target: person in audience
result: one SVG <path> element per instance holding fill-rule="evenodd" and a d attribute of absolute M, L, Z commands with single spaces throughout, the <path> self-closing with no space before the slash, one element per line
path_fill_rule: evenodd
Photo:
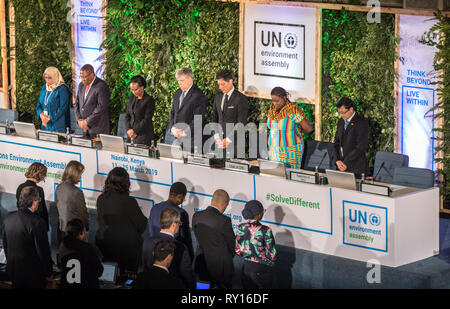
<path fill-rule="evenodd" d="M 140 273 L 137 277 L 135 288 L 140 289 L 184 289 L 184 285 L 180 279 L 170 274 L 169 269 L 173 260 L 176 248 L 176 244 L 170 240 L 161 240 L 154 246 L 153 255 L 153 266 L 148 270 Z"/>
<path fill-rule="evenodd" d="M 133 138 L 133 142 L 137 144 L 144 144 L 151 147 L 154 133 L 153 122 L 153 116 L 155 108 L 155 101 L 153 97 L 147 94 L 145 90 L 146 82 L 143 77 L 138 75 L 133 77 L 132 78 L 129 85 L 132 94 L 129 99 L 125 117 L 128 140 L 129 143 Z"/>
<path fill-rule="evenodd" d="M 51 66 L 45 69 L 43 75 L 45 82 L 41 90 L 36 110 L 38 118 L 42 121 L 41 130 L 65 133 L 67 127 L 70 127 L 70 107 L 72 96 L 71 92 L 65 83 L 60 71 L 56 68 Z"/>
<path fill-rule="evenodd" d="M 304 143 L 303 134 L 312 132 L 312 126 L 301 109 L 297 105 L 290 102 L 288 93 L 281 87 L 274 87 L 271 92 L 272 103 L 267 114 L 268 128 L 270 131 L 268 143 L 269 149 L 269 159 L 275 161 L 283 162 L 288 168 L 300 168 L 304 149 Z"/>
<path fill-rule="evenodd" d="M 369 126 L 368 121 L 356 112 L 354 103 L 351 99 L 344 97 L 339 100 L 336 106 L 341 117 L 338 122 L 335 137 L 333 154 L 336 161 L 336 168 L 340 171 L 355 173 L 359 177 L 363 173 L 367 176 L 369 171 L 366 153 L 368 149 L 368 142 Z"/>
<path fill-rule="evenodd" d="M 235 250 L 236 254 L 244 259 L 241 276 L 242 285 L 244 289 L 261 288 L 268 289 L 272 288 L 272 270 L 276 254 L 275 240 L 271 228 L 260 223 L 264 213 L 263 205 L 258 200 L 252 200 L 247 202 L 242 212 L 243 218 L 248 221 L 240 224 L 236 232 L 236 243 Z"/>
<path fill-rule="evenodd" d="M 44 289 L 48 281 L 52 279 L 53 262 L 51 256 L 50 246 L 48 240 L 46 222 L 39 216 L 35 215 L 38 209 L 41 200 L 38 188 L 35 186 L 26 186 L 20 192 L 18 203 L 18 210 L 8 214 L 4 220 L 3 246 L 5 251 L 7 262 L 7 273 L 13 288 L 24 289 Z"/>
<path fill-rule="evenodd" d="M 83 130 L 85 137 L 94 138 L 99 134 L 110 134 L 110 126 L 108 108 L 110 101 L 110 90 L 105 81 L 96 76 L 92 65 L 86 63 L 80 70 L 81 83 L 79 84 L 74 109 L 78 125 Z"/>
<path fill-rule="evenodd" d="M 194 264 L 195 269 L 199 276 L 200 280 L 209 281 L 218 288 L 232 288 L 232 278 L 234 270 L 233 259 L 235 248 L 235 237 L 232 226 L 231 219 L 223 214 L 228 206 L 229 200 L 229 196 L 226 191 L 219 189 L 214 192 L 211 202 L 211 206 L 207 207 L 205 210 L 194 213 L 192 220 L 193 229 L 198 243 Z"/>
<path fill-rule="evenodd" d="M 47 174 L 47 167 L 43 164 L 39 162 L 33 162 L 28 168 L 26 174 L 25 172 L 26 181 L 18 186 L 16 193 L 17 202 L 19 203 L 19 199 L 21 192 L 24 187 L 31 186 L 35 187 L 38 190 L 40 199 L 39 206 L 35 213 L 39 216 L 44 220 L 47 232 L 49 229 L 49 219 L 48 212 L 45 201 L 45 196 L 42 187 L 36 185 L 42 181 L 45 181 Z M 16 205 L 19 207 L 19 204 Z"/>
<path fill-rule="evenodd" d="M 193 80 L 194 78 L 192 70 L 188 68 L 182 68 L 176 71 L 175 76 L 178 82 L 180 88 L 174 93 L 173 100 L 173 104 L 170 115 L 170 118 L 165 137 L 165 144 L 172 144 L 175 140 L 179 139 L 182 144 L 184 150 L 193 152 L 195 151 L 194 146 L 196 146 L 199 153 L 202 153 L 203 141 L 203 129 L 205 122 L 206 109 L 208 100 L 202 91 L 195 85 Z M 198 116 L 200 120 L 199 126 L 201 126 L 202 131 L 197 133 L 199 136 L 198 141 L 195 141 L 194 136 L 194 124 L 195 116 Z M 190 134 L 186 131 L 187 127 L 182 125 L 183 124 L 187 125 L 190 129 Z"/>
<path fill-rule="evenodd" d="M 61 179 L 62 183 L 57 186 L 55 192 L 55 201 L 59 216 L 59 229 L 58 233 L 59 241 L 63 239 L 67 223 L 73 219 L 80 219 L 87 231 L 89 231 L 89 216 L 84 197 L 83 191 L 75 186 L 79 183 L 85 168 L 84 165 L 77 161 L 72 160 L 68 163 L 64 171 Z"/>
<path fill-rule="evenodd" d="M 156 243 L 161 240 L 169 240 L 174 242 L 176 246 L 174 254 L 173 262 L 169 268 L 169 273 L 182 280 L 185 287 L 191 288 L 195 288 L 195 276 L 193 272 L 191 259 L 186 245 L 176 240 L 175 236 L 178 232 L 182 223 L 181 220 L 180 213 L 175 209 L 170 207 L 161 212 L 160 221 L 161 231 L 157 234 L 145 240 L 143 246 L 143 259 L 144 271 L 149 271 L 152 267 L 154 261 L 152 253 Z"/>
<path fill-rule="evenodd" d="M 238 146 L 239 139 L 236 132 L 227 132 L 227 124 L 232 126 L 232 128 L 239 123 L 244 126 L 247 124 L 248 106 L 248 101 L 247 97 L 236 89 L 233 84 L 233 74 L 228 69 L 219 71 L 216 75 L 216 80 L 220 90 L 214 99 L 212 115 L 212 123 L 220 123 L 219 131 L 214 134 L 217 148 L 230 151 L 230 155 L 235 158 L 245 158 L 245 135 L 244 138 L 244 144 Z"/>
<path fill-rule="evenodd" d="M 121 167 L 115 167 L 109 173 L 105 182 L 103 193 L 97 198 L 98 229 L 96 235 L 96 243 L 103 255 L 103 261 L 117 262 L 122 276 L 126 271 L 133 272 L 137 272 L 140 257 L 142 248 L 142 234 L 145 230 L 147 223 L 147 219 L 143 214 L 135 198 L 129 195 L 130 184 L 129 175 L 125 169 Z"/>
<path fill-rule="evenodd" d="M 180 213 L 182 226 L 181 226 L 178 233 L 175 234 L 175 238 L 185 244 L 188 249 L 191 259 L 194 257 L 194 253 L 190 228 L 189 220 L 189 216 L 187 212 L 183 208 L 179 207 L 185 199 L 187 193 L 187 189 L 183 182 L 176 182 L 172 184 L 169 192 L 169 196 L 168 200 L 157 204 L 152 207 L 148 221 L 149 231 L 150 236 L 158 235 L 160 231 L 160 218 L 161 214 L 165 209 L 170 208 L 176 209 Z"/>
<path fill-rule="evenodd" d="M 87 233 L 84 223 L 79 219 L 75 218 L 66 223 L 66 232 L 59 248 L 59 255 L 61 263 L 60 267 L 62 270 L 60 288 L 65 289 L 97 289 L 100 287 L 99 280 L 103 272 L 103 266 L 98 255 L 96 248 L 87 242 Z M 76 273 L 77 269 L 80 272 Z"/>

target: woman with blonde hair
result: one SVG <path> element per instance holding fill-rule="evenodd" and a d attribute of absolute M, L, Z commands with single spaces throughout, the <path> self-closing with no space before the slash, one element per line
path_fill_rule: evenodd
<path fill-rule="evenodd" d="M 71 97 L 71 93 L 68 87 L 65 85 L 64 80 L 59 70 L 54 67 L 47 67 L 43 74 L 46 83 L 43 85 L 37 105 L 37 116 L 41 119 L 42 123 L 41 129 L 47 131 L 62 132 L 62 133 L 66 132 L 66 128 L 70 126 L 70 115 L 69 110 Z"/>
<path fill-rule="evenodd" d="M 25 183 L 20 184 L 16 192 L 17 202 L 19 199 L 22 189 L 28 186 L 36 187 L 39 193 L 40 200 L 38 208 L 35 213 L 41 217 L 45 222 L 48 232 L 49 228 L 49 223 L 48 212 L 46 207 L 44 191 L 43 191 L 42 187 L 38 186 L 37 184 L 46 179 L 47 173 L 47 167 L 43 164 L 39 162 L 33 162 L 29 167 L 25 175 L 27 179 Z"/>
<path fill-rule="evenodd" d="M 89 216 L 85 201 L 84 192 L 75 185 L 79 183 L 85 168 L 80 162 L 72 160 L 67 165 L 64 171 L 61 179 L 62 183 L 57 186 L 55 192 L 55 201 L 59 216 L 59 224 L 58 239 L 61 241 L 65 235 L 67 224 L 70 220 L 77 219 L 81 220 L 87 231 L 89 231 Z"/>

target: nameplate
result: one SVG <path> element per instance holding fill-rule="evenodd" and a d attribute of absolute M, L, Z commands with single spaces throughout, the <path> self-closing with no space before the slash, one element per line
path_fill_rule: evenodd
<path fill-rule="evenodd" d="M 206 166 L 210 167 L 211 166 L 210 159 L 208 158 L 200 157 L 189 155 L 187 158 L 187 162 L 188 164 L 192 164 Z"/>
<path fill-rule="evenodd" d="M 249 173 L 249 165 L 244 163 L 239 163 L 230 161 L 226 161 L 225 164 L 225 169 L 228 170 L 243 172 Z"/>
<path fill-rule="evenodd" d="M 366 183 L 362 183 L 361 186 L 361 191 L 363 192 L 381 195 L 385 196 L 389 196 L 390 190 L 388 186 L 377 185 L 373 184 Z"/>
<path fill-rule="evenodd" d="M 128 145 L 127 148 L 127 153 L 129 154 L 141 156 L 150 157 L 150 150 L 149 148 L 133 146 L 132 145 Z"/>
<path fill-rule="evenodd" d="M 290 179 L 294 181 L 308 183 L 312 184 L 316 184 L 316 178 L 314 174 L 310 174 L 298 172 L 290 172 Z"/>
<path fill-rule="evenodd" d="M 0 126 L 0 134 L 6 135 L 7 133 L 7 127 L 5 126 Z"/>
<path fill-rule="evenodd" d="M 59 142 L 59 135 L 54 133 L 50 133 L 39 131 L 38 134 L 38 139 L 40 140 L 52 142 Z"/>
<path fill-rule="evenodd" d="M 84 138 L 76 137 L 72 136 L 71 140 L 71 144 L 73 145 L 85 147 L 92 148 L 93 146 L 92 140 Z"/>

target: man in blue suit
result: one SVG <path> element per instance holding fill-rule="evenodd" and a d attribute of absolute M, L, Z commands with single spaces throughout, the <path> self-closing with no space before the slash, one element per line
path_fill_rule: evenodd
<path fill-rule="evenodd" d="M 174 254 L 173 261 L 170 266 L 169 269 L 170 274 L 182 280 L 185 287 L 191 288 L 195 288 L 195 276 L 192 267 L 192 261 L 186 246 L 181 242 L 177 241 L 174 236 L 179 230 L 181 223 L 180 214 L 176 209 L 168 208 L 161 213 L 160 220 L 161 231 L 158 234 L 146 239 L 143 245 L 143 258 L 144 272 L 150 271 L 154 263 L 154 257 L 152 253 L 157 243 L 162 240 L 169 240 L 174 242 L 176 246 Z"/>
<path fill-rule="evenodd" d="M 150 236 L 154 236 L 159 234 L 160 230 L 160 218 L 161 214 L 165 209 L 170 208 L 177 210 L 180 214 L 182 225 L 178 233 L 176 233 L 175 238 L 179 241 L 185 244 L 188 249 L 191 260 L 194 256 L 189 220 L 189 216 L 187 212 L 183 208 L 179 207 L 184 201 L 186 196 L 187 190 L 186 186 L 181 182 L 175 182 L 171 187 L 169 192 L 169 196 L 168 200 L 157 204 L 153 207 L 152 207 L 148 221 L 149 233 Z"/>
<path fill-rule="evenodd" d="M 207 99 L 203 92 L 193 83 L 193 73 L 191 69 L 187 68 L 181 68 L 176 73 L 176 78 L 180 87 L 175 93 L 173 99 L 173 104 L 165 137 L 165 144 L 172 144 L 176 139 L 182 144 L 185 151 L 194 151 L 194 145 L 199 153 L 202 153 L 203 143 L 203 128 L 205 124 L 205 119 Z M 194 137 L 194 128 L 197 127 L 197 132 Z M 199 119 L 196 124 L 194 119 Z"/>

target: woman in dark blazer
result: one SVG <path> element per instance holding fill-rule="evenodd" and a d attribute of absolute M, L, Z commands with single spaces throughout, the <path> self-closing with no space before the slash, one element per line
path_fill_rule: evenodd
<path fill-rule="evenodd" d="M 129 196 L 130 181 L 128 173 L 124 168 L 116 167 L 109 172 L 105 184 L 103 192 L 97 199 L 98 225 L 98 229 L 96 235 L 96 243 L 103 255 L 103 260 L 108 261 L 117 262 L 122 275 L 125 270 L 133 272 L 137 271 L 140 256 L 142 248 L 142 234 L 145 230 L 147 223 L 147 219 L 142 213 L 137 202 L 134 198 Z"/>
<path fill-rule="evenodd" d="M 154 130 L 152 121 L 155 108 L 155 99 L 145 92 L 146 82 L 142 76 L 134 76 L 130 82 L 130 89 L 132 93 L 129 99 L 125 117 L 128 140 L 129 142 L 133 137 L 133 142 L 137 144 L 143 144 L 151 146 L 153 138 Z"/>
<path fill-rule="evenodd" d="M 49 220 L 48 213 L 45 201 L 45 196 L 42 187 L 38 186 L 37 184 L 45 179 L 47 175 L 47 168 L 44 164 L 37 162 L 33 162 L 29 167 L 25 175 L 27 181 L 19 185 L 16 192 L 17 203 L 19 200 L 20 194 L 23 188 L 28 186 L 32 186 L 37 188 L 39 193 L 40 199 L 39 205 L 37 210 L 35 213 L 40 216 L 44 220 L 46 225 L 47 231 L 49 230 Z"/>

